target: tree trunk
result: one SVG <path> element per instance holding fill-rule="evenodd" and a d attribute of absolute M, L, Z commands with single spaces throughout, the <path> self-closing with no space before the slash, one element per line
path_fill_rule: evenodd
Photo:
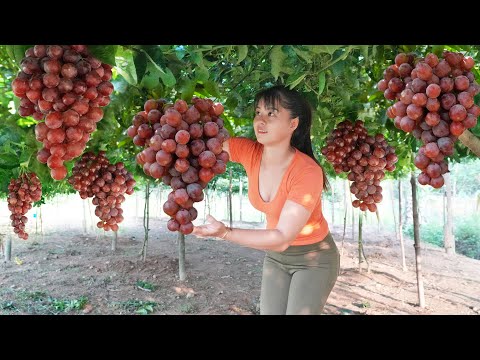
<path fill-rule="evenodd" d="M 118 231 L 114 231 L 113 233 L 112 244 L 112 250 L 113 252 L 117 251 L 117 245 L 118 235 Z"/>
<path fill-rule="evenodd" d="M 12 240 L 12 237 L 9 235 L 6 236 L 5 251 L 5 262 L 11 261 Z"/>
<path fill-rule="evenodd" d="M 468 130 L 465 130 L 458 138 L 463 144 L 464 145 L 470 149 L 473 153 L 479 157 L 480 157 L 480 139 L 474 135 Z"/>
<path fill-rule="evenodd" d="M 240 199 L 239 210 L 239 219 L 241 223 L 242 221 L 242 211 L 243 193 L 243 181 L 241 175 L 239 178 L 239 195 Z"/>
<path fill-rule="evenodd" d="M 232 170 L 230 167 L 229 176 L 229 191 L 228 195 L 229 201 L 229 216 L 230 228 L 234 227 L 233 226 L 233 215 L 232 196 Z"/>
<path fill-rule="evenodd" d="M 421 262 L 421 254 L 420 239 L 419 228 L 418 207 L 417 196 L 416 177 L 414 172 L 412 172 L 410 181 L 412 190 L 412 205 L 413 215 L 414 237 L 414 242 L 416 265 L 417 285 L 419 304 L 421 308 L 425 307 L 424 287 L 423 284 Z"/>
<path fill-rule="evenodd" d="M 149 178 L 146 183 L 145 196 L 144 213 L 143 222 L 145 235 L 144 236 L 144 240 L 142 249 L 140 254 L 141 254 L 143 261 L 146 261 L 147 251 L 148 242 L 149 230 L 149 203 L 150 187 L 150 183 Z"/>
<path fill-rule="evenodd" d="M 453 220 L 452 197 L 452 190 L 450 174 L 449 171 L 443 175 L 445 180 L 446 204 L 446 220 L 444 228 L 444 246 L 445 250 L 448 255 L 455 255 L 455 240 L 453 232 Z"/>
<path fill-rule="evenodd" d="M 178 232 L 178 240 L 179 260 L 179 277 L 180 281 L 184 281 L 186 279 L 185 262 L 185 236 L 182 232 Z"/>
<path fill-rule="evenodd" d="M 401 213 L 402 213 L 402 184 L 401 179 L 398 179 L 399 204 L 399 208 L 398 211 L 399 215 L 398 224 L 398 231 L 401 250 L 402 264 L 402 269 L 403 271 L 407 271 L 406 261 L 405 254 L 405 250 L 403 234 L 403 229 Z"/>

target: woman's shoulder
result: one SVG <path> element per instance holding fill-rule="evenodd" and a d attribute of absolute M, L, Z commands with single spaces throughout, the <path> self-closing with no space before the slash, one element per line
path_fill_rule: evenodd
<path fill-rule="evenodd" d="M 232 137 L 228 140 L 231 147 L 232 143 L 234 146 L 241 147 L 257 147 L 262 144 L 260 144 L 256 141 L 246 137 L 240 136 L 236 137 Z"/>
<path fill-rule="evenodd" d="M 323 171 L 320 165 L 317 164 L 311 157 L 304 153 L 296 149 L 296 158 L 292 168 L 292 172 L 296 175 L 307 174 L 319 175 L 323 175 Z"/>

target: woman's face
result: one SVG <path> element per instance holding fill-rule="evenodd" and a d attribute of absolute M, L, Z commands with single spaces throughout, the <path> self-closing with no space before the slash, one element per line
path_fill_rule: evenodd
<path fill-rule="evenodd" d="M 255 111 L 255 115 L 253 123 L 255 134 L 258 142 L 264 145 L 272 145 L 287 141 L 289 142 L 293 132 L 298 124 L 298 118 L 292 119 L 290 112 L 278 103 L 273 106 L 267 106 L 263 100 L 260 100 Z"/>

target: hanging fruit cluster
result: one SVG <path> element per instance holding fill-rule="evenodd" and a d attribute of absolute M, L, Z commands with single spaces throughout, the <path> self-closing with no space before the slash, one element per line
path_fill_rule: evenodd
<path fill-rule="evenodd" d="M 224 108 L 222 104 L 213 102 L 209 99 L 193 98 L 191 104 L 179 99 L 172 104 L 163 99 L 156 100 L 152 99 L 145 101 L 144 110 L 134 115 L 132 124 L 127 131 L 127 135 L 132 138 L 135 144 L 145 148 L 135 156 L 137 163 L 143 166 L 144 173 L 156 179 L 162 179 L 165 184 L 171 186 L 172 190 L 163 206 L 164 212 L 171 217 L 167 225 L 169 231 L 179 231 L 186 235 L 194 231 L 192 222 L 197 216 L 197 211 L 193 206 L 194 202 L 202 201 L 204 197 L 203 190 L 215 175 L 224 173 L 229 159 L 227 152 L 223 151 L 223 142 L 229 138 L 229 133 L 224 127 L 224 122 L 220 116 L 223 112 Z"/>
<path fill-rule="evenodd" d="M 19 178 L 11 180 L 8 186 L 9 193 L 7 198 L 8 208 L 11 211 L 10 220 L 12 220 L 11 224 L 14 228 L 14 233 L 16 233 L 20 239 L 28 240 L 28 234 L 25 230 L 25 226 L 28 220 L 28 219 L 25 215 L 32 207 L 32 203 L 40 200 L 42 195 L 42 186 L 40 181 L 36 174 L 32 172 L 19 175 Z"/>
<path fill-rule="evenodd" d="M 124 194 L 132 195 L 134 190 L 135 181 L 132 174 L 125 168 L 122 161 L 112 165 L 106 157 L 105 152 L 101 152 L 97 155 L 91 152 L 84 153 L 81 158 L 75 164 L 72 171 L 72 176 L 67 180 L 79 193 L 82 200 L 93 196 L 92 204 L 96 206 L 95 215 L 101 219 L 97 224 L 97 228 L 102 228 L 106 231 L 117 231 L 119 227 L 118 224 L 124 220 L 123 215 L 122 203 L 126 200 Z"/>
<path fill-rule="evenodd" d="M 352 202 L 353 207 L 358 207 L 363 211 L 369 210 L 374 213 L 377 209 L 376 203 L 381 202 L 383 198 L 380 183 L 385 176 L 385 171 L 393 171 L 398 158 L 393 147 L 389 146 L 381 133 L 374 136 L 369 136 L 362 120 L 358 120 L 354 123 L 347 120 L 339 123 L 331 133 L 327 139 L 327 145 L 320 151 L 333 166 L 336 173 L 338 174 L 343 172 L 348 173 L 347 179 L 353 182 L 350 187 L 350 191 L 357 199 Z"/>
<path fill-rule="evenodd" d="M 426 54 L 425 58 L 419 58 L 412 54 L 399 53 L 395 58 L 395 64 L 389 66 L 384 72 L 384 78 L 378 82 L 377 86 L 379 90 L 383 92 L 386 99 L 395 100 L 394 104 L 387 109 L 387 115 L 394 120 L 395 127 L 413 135 L 423 143 L 414 161 L 415 166 L 421 170 L 418 180 L 420 184 L 439 188 L 444 185 L 444 179 L 442 175 L 449 171 L 445 157 L 454 155 L 454 145 L 458 138 L 464 131 L 477 125 L 477 118 L 480 114 L 480 107 L 474 104 L 474 96 L 480 92 L 480 86 L 476 83 L 474 75 L 471 71 L 475 64 L 473 59 L 460 53 L 445 51 L 441 60 L 433 53 Z"/>
<path fill-rule="evenodd" d="M 36 139 L 43 143 L 43 147 L 37 154 L 38 161 L 47 165 L 50 169 L 50 173 L 53 179 L 60 180 L 66 177 L 67 170 L 63 162 L 71 160 L 81 155 L 84 150 L 92 132 L 96 129 L 97 124 L 103 117 L 103 111 L 101 107 L 108 105 L 114 88 L 110 80 L 112 76 L 111 66 L 102 62 L 89 54 L 88 48 L 84 45 L 37 45 L 26 50 L 25 57 L 21 62 L 21 70 L 12 83 L 12 88 L 15 95 L 20 98 L 20 106 L 18 111 L 21 116 L 31 116 L 38 121 L 46 119 L 35 126 Z"/>

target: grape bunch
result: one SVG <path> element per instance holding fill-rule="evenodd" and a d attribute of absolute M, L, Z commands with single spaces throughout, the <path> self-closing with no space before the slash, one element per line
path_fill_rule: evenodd
<path fill-rule="evenodd" d="M 327 145 L 320 151 L 333 166 L 336 173 L 338 174 L 343 172 L 348 173 L 347 177 L 352 183 L 350 187 L 350 191 L 357 199 L 352 202 L 353 206 L 363 211 L 369 210 L 374 213 L 377 209 L 376 203 L 381 202 L 383 198 L 380 183 L 385 176 L 385 171 L 394 171 L 398 158 L 393 147 L 389 146 L 381 133 L 374 136 L 369 136 L 362 120 L 358 120 L 354 123 L 347 120 L 339 123 L 331 133 L 327 139 Z"/>
<path fill-rule="evenodd" d="M 102 151 L 97 155 L 91 152 L 84 153 L 80 159 L 75 164 L 72 171 L 72 176 L 69 177 L 68 182 L 78 191 L 82 200 L 93 196 L 92 203 L 96 206 L 95 215 L 101 219 L 97 224 L 97 228 L 102 228 L 106 231 L 118 231 L 118 224 L 124 220 L 123 215 L 122 203 L 126 200 L 124 194 L 132 195 L 134 191 L 133 187 L 136 183 L 131 173 L 130 174 L 121 161 L 112 165 L 105 155 L 105 152 Z"/>
<path fill-rule="evenodd" d="M 28 234 L 25 230 L 25 225 L 29 219 L 25 215 L 32 207 L 32 203 L 40 200 L 42 195 L 42 186 L 40 181 L 36 174 L 32 172 L 29 173 L 24 173 L 16 179 L 11 179 L 10 183 L 8 186 L 9 193 L 7 198 L 8 208 L 11 212 L 10 219 L 14 228 L 14 233 L 16 233 L 20 239 L 28 240 Z"/>
<path fill-rule="evenodd" d="M 437 189 L 444 185 L 444 179 L 442 175 L 449 171 L 445 157 L 453 155 L 455 142 L 464 131 L 477 125 L 477 118 L 480 114 L 480 107 L 474 104 L 474 96 L 480 92 L 480 86 L 476 83 L 474 75 L 471 71 L 474 66 L 474 60 L 460 53 L 444 51 L 442 60 L 432 53 L 427 54 L 424 58 L 416 58 L 414 54 L 398 53 L 395 58 L 395 64 L 389 66 L 384 72 L 384 78 L 377 83 L 378 90 L 383 91 L 385 99 L 397 101 L 387 109 L 387 116 L 394 120 L 395 127 L 413 135 L 423 143 L 414 161 L 415 166 L 422 171 L 417 180 L 422 185 L 429 185 Z"/>
<path fill-rule="evenodd" d="M 145 174 L 156 179 L 161 179 L 167 185 L 171 186 L 172 190 L 163 206 L 164 212 L 171 217 L 166 227 L 171 231 L 179 231 L 184 234 L 190 234 L 193 230 L 192 222 L 197 216 L 197 211 L 193 206 L 194 202 L 199 202 L 203 200 L 204 196 L 203 190 L 216 174 L 221 174 L 225 172 L 229 157 L 227 152 L 223 151 L 222 143 L 230 137 L 228 132 L 224 127 L 224 121 L 220 116 L 223 112 L 224 108 L 222 104 L 216 103 L 209 99 L 203 99 L 194 97 L 191 104 L 179 99 L 172 104 L 163 99 L 156 100 L 152 99 L 145 101 L 144 110 L 136 114 L 133 119 L 133 124 L 127 129 L 127 135 L 131 137 L 136 145 L 145 148 L 135 156 L 137 163 L 142 166 Z"/>
<path fill-rule="evenodd" d="M 114 88 L 110 80 L 112 76 L 111 66 L 102 62 L 89 54 L 88 48 L 84 45 L 37 45 L 26 50 L 25 57 L 21 62 L 21 70 L 12 83 L 12 88 L 15 95 L 20 98 L 20 106 L 18 110 L 20 116 L 31 116 L 38 121 L 46 119 L 35 126 L 35 134 L 38 141 L 43 143 L 43 148 L 36 153 L 38 161 L 48 166 L 53 179 L 60 180 L 66 177 L 67 170 L 63 162 L 71 160 L 81 155 L 85 148 L 91 133 L 96 130 L 97 124 L 103 117 L 103 111 L 101 107 L 108 105 L 110 101 L 109 95 L 113 92 Z"/>

